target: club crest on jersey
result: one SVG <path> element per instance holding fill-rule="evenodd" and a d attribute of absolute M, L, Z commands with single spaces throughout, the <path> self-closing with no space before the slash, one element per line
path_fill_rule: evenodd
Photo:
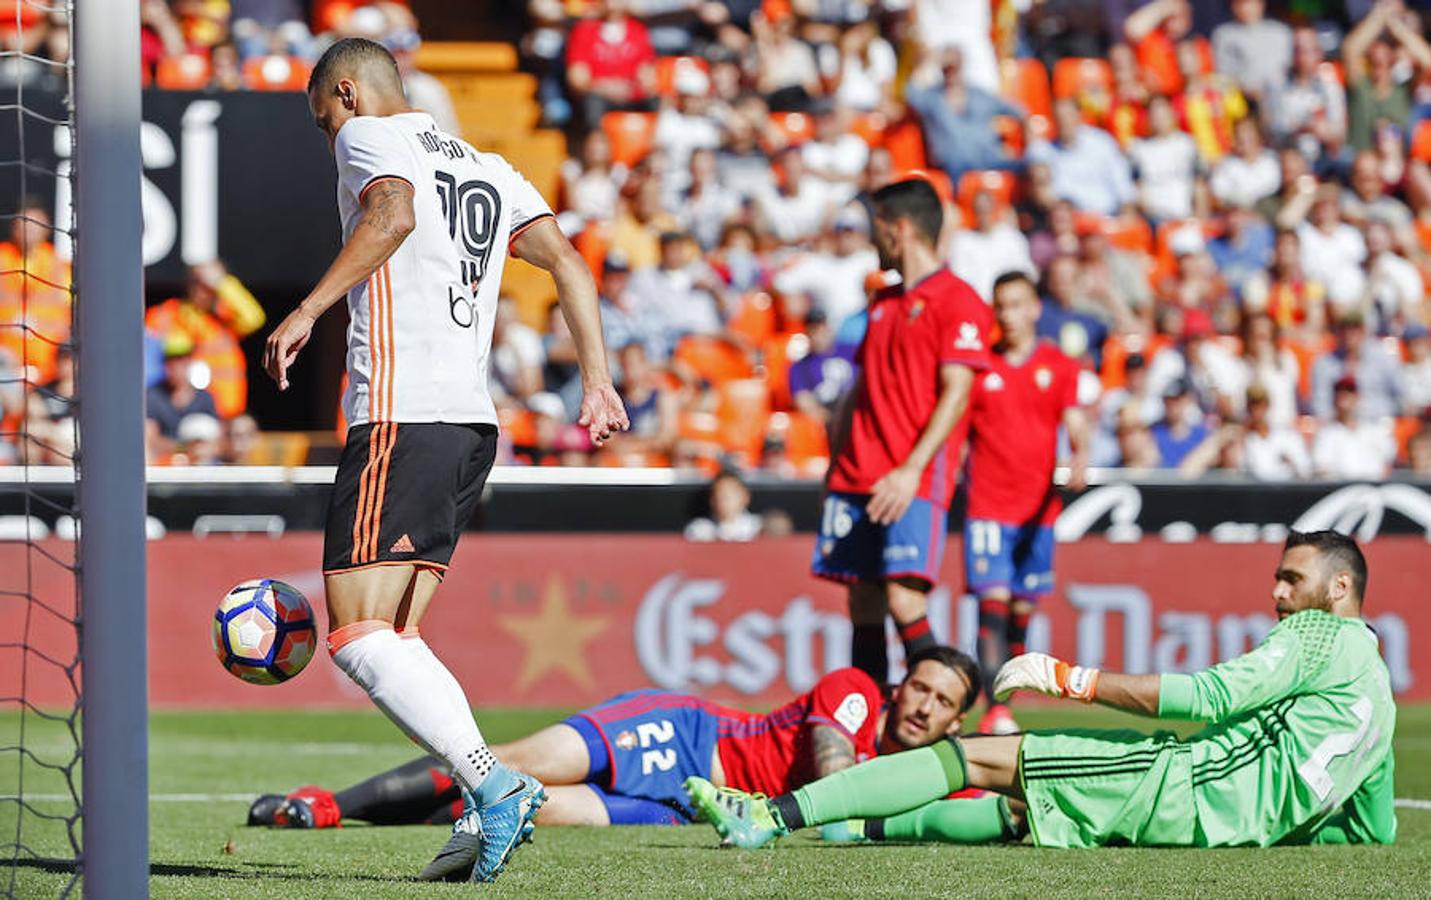
<path fill-rule="evenodd" d="M 954 348 L 964 350 L 979 350 L 983 348 L 983 343 L 977 324 L 970 322 L 960 324 L 958 335 L 954 342 Z"/>
<path fill-rule="evenodd" d="M 620 732 L 615 741 L 616 748 L 623 750 L 633 750 L 637 745 L 637 736 L 632 732 L 628 730 Z"/>
<path fill-rule="evenodd" d="M 1001 391 L 1004 386 L 1003 378 L 996 372 L 988 374 L 984 381 L 984 387 L 986 391 Z"/>
<path fill-rule="evenodd" d="M 908 322 L 913 323 L 922 313 L 925 307 L 925 303 L 922 299 L 916 301 L 911 307 L 908 316 Z"/>
<path fill-rule="evenodd" d="M 1051 384 L 1052 378 L 1052 371 L 1046 367 L 1038 367 L 1034 374 L 1034 379 L 1035 383 L 1040 390 L 1047 390 Z"/>

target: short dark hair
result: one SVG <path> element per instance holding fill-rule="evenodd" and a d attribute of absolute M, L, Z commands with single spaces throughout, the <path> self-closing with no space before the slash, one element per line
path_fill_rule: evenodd
<path fill-rule="evenodd" d="M 383 80 L 390 80 L 390 87 L 395 87 L 401 92 L 402 81 L 396 61 L 390 52 L 381 44 L 365 38 L 344 38 L 331 45 L 322 55 L 312 71 L 307 88 L 309 94 L 327 94 L 341 77 L 352 75 L 376 65 L 383 74 Z"/>
<path fill-rule="evenodd" d="M 990 295 L 990 300 L 1001 287 L 1008 284 L 1023 283 L 1037 292 L 1037 287 L 1034 281 L 1027 273 L 1017 270 L 1011 270 L 1003 273 L 994 280 Z"/>
<path fill-rule="evenodd" d="M 950 646 L 938 645 L 915 652 L 907 661 L 907 669 L 906 680 L 922 662 L 931 660 L 937 662 L 962 675 L 968 686 L 960 709 L 961 713 L 968 711 L 978 698 L 982 681 L 979 665 L 972 657 Z"/>
<path fill-rule="evenodd" d="M 1322 530 L 1307 532 L 1290 531 L 1284 547 L 1284 554 L 1295 547 L 1310 546 L 1316 549 L 1326 565 L 1336 571 L 1348 571 L 1352 578 L 1352 589 L 1359 603 L 1364 600 L 1368 576 L 1368 568 L 1363 552 L 1351 537 L 1333 530 Z"/>
<path fill-rule="evenodd" d="M 915 177 L 890 184 L 876 191 L 872 197 L 876 217 L 890 223 L 904 217 L 909 220 L 930 244 L 937 244 L 943 225 L 943 210 L 941 201 L 934 187 L 924 178 Z"/>

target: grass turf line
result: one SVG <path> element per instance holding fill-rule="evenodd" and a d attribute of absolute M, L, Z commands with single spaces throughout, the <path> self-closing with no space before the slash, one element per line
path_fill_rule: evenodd
<path fill-rule="evenodd" d="M 1027 845 L 1004 847 L 900 846 L 825 847 L 807 833 L 785 840 L 773 851 L 746 852 L 717 849 L 710 828 L 539 829 L 535 845 L 523 849 L 502 879 L 482 892 L 494 896 L 687 896 L 774 895 L 907 897 L 977 893 L 1016 896 L 1247 896 L 1426 896 L 1425 872 L 1431 871 L 1431 810 L 1400 809 L 1400 839 L 1394 847 L 1328 847 L 1209 851 L 1114 849 L 1091 851 L 1039 850 Z M 393 898 L 471 896 L 472 885 L 419 885 L 410 880 L 445 839 L 445 827 L 375 828 L 353 823 L 337 831 L 303 832 L 245 828 L 245 801 L 155 803 L 151 805 L 152 895 L 159 898 Z M 415 748 L 376 712 L 277 711 L 205 713 L 158 712 L 152 717 L 150 791 L 155 794 L 242 794 L 283 791 L 308 782 L 339 788 L 416 755 Z M 1431 753 L 1431 706 L 1401 706 L 1397 725 L 1398 797 L 1431 800 L 1431 772 L 1417 763 Z M 1022 711 L 1026 726 L 1147 727 L 1148 722 L 1102 709 L 1052 708 Z M 0 860 L 0 893 L 11 887 L 19 897 L 54 897 L 69 875 L 32 862 L 8 873 Z M 491 741 L 511 739 L 562 717 L 555 711 L 486 711 L 478 718 Z M 21 822 L 21 841 L 41 855 L 65 855 L 63 826 L 26 815 Z M 30 719 L 25 743 L 42 758 L 63 758 L 70 750 L 65 732 Z M 25 795 L 64 793 L 61 779 L 31 764 L 24 767 Z M 0 796 L 16 793 L 20 756 L 0 753 Z M 17 807 L 0 802 L 0 841 L 14 840 Z M 0 716 L 0 747 L 14 744 L 17 719 Z M 64 801 L 36 802 L 42 811 L 64 812 Z"/>

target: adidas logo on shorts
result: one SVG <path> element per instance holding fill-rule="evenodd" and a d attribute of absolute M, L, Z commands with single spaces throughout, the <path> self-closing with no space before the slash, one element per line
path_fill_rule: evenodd
<path fill-rule="evenodd" d="M 415 548 L 408 534 L 404 533 L 392 546 L 389 551 L 391 553 L 415 553 Z"/>

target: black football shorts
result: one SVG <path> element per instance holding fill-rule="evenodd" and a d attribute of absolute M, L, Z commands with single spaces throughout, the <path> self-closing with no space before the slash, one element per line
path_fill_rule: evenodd
<path fill-rule="evenodd" d="M 443 571 L 448 566 L 459 537 L 472 516 L 496 456 L 497 427 L 484 424 L 417 423 L 378 422 L 350 427 L 330 498 L 325 535 L 323 571 L 325 575 L 382 565 L 414 564 Z"/>

